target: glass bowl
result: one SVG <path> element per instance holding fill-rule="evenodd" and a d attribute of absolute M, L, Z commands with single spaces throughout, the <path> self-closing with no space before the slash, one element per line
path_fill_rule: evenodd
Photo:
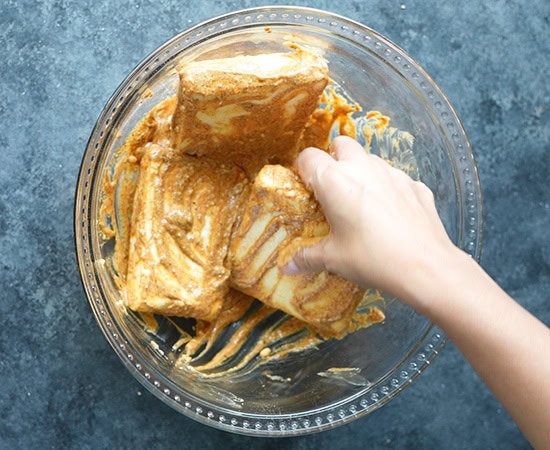
<path fill-rule="evenodd" d="M 375 109 L 391 117 L 393 126 L 411 133 L 416 138 L 412 150 L 417 166 L 417 176 L 433 190 L 438 210 L 452 240 L 478 261 L 481 252 L 482 200 L 476 166 L 469 141 L 455 112 L 445 96 L 425 71 L 399 47 L 365 26 L 332 13 L 307 8 L 261 7 L 236 12 L 204 22 L 178 35 L 163 45 L 147 58 L 125 79 L 106 105 L 92 133 L 84 155 L 78 180 L 75 205 L 75 234 L 78 262 L 84 287 L 97 322 L 114 350 L 132 374 L 155 395 L 176 410 L 200 422 L 227 431 L 260 436 L 287 436 L 322 431 L 364 416 L 391 400 L 413 381 L 439 353 L 446 340 L 443 332 L 415 311 L 393 298 L 385 298 L 385 322 L 358 331 L 340 340 L 328 340 L 316 348 L 289 354 L 286 358 L 240 375 L 203 379 L 176 367 L 179 353 L 173 345 L 177 335 L 173 328 L 163 322 L 154 334 L 123 307 L 108 264 L 113 252 L 113 242 L 102 238 L 99 229 L 104 178 L 113 168 L 122 143 L 139 120 L 159 101 L 175 94 L 177 86 L 174 70 L 177 64 L 199 58 L 280 50 L 286 40 L 320 51 L 329 62 L 330 76 L 355 100 L 366 109 Z M 352 368 L 336 376 L 318 376 L 331 368 Z"/>

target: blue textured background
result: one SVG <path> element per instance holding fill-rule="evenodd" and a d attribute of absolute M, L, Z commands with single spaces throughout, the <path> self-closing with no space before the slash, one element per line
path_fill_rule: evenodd
<path fill-rule="evenodd" d="M 84 147 L 100 111 L 117 86 L 139 61 L 176 33 L 213 16 L 241 8 L 266 4 L 306 4 L 296 2 L 204 1 L 105 2 L 85 1 L 3 1 L 0 6 L 0 40 L 2 51 L 0 77 L 0 448 L 286 448 L 291 449 L 344 448 L 529 448 L 527 443 L 509 417 L 450 342 L 431 367 L 414 384 L 389 404 L 365 418 L 321 434 L 279 440 L 245 437 L 214 430 L 183 417 L 143 390 L 111 350 L 95 322 L 81 286 L 75 260 L 72 223 L 75 184 Z M 485 232 L 482 266 L 522 304 L 550 325 L 550 145 L 549 141 L 550 115 L 550 4 L 549 0 L 436 1 L 361 1 L 312 1 L 306 5 L 330 10 L 370 26 L 406 50 L 435 78 L 461 117 L 476 154 L 484 194 Z"/>

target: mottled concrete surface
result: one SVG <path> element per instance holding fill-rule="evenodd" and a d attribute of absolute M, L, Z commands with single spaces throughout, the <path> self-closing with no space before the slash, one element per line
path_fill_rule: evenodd
<path fill-rule="evenodd" d="M 371 415 L 337 429 L 315 435 L 279 440 L 250 438 L 214 430 L 178 414 L 144 390 L 113 353 L 96 324 L 81 286 L 74 256 L 73 229 L 73 199 L 79 165 L 89 135 L 102 108 L 119 83 L 139 61 L 174 34 L 209 17 L 244 7 L 280 2 L 218 0 L 209 2 L 142 1 L 99 2 L 87 1 L 3 1 L 0 5 L 0 40 L 3 54 L 0 69 L 0 408 L 0 448 L 280 448 L 305 449 L 330 448 L 529 448 L 521 433 L 451 343 L 432 366 L 403 394 Z M 482 266 L 522 304 L 550 325 L 550 152 L 549 133 L 550 111 L 550 4 L 548 0 L 440 1 L 358 1 L 312 2 L 308 5 L 330 10 L 367 24 L 409 52 L 433 76 L 453 103 L 470 137 L 477 159 L 484 194 L 485 232 Z"/>

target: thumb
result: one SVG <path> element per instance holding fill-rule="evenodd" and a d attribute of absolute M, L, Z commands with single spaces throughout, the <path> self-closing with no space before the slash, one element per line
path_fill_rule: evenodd
<path fill-rule="evenodd" d="M 326 252 L 326 245 L 329 238 L 324 238 L 315 245 L 298 247 L 298 249 L 291 259 L 283 269 L 283 273 L 289 275 L 294 275 L 302 273 L 315 272 L 320 272 L 326 270 L 326 264 L 325 260 Z"/>

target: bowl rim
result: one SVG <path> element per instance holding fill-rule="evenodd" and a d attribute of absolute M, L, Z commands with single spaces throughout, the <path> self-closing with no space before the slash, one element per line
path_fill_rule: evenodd
<path fill-rule="evenodd" d="M 316 8 L 288 6 L 262 6 L 233 11 L 201 22 L 179 33 L 160 46 L 138 64 L 125 78 L 109 99 L 97 120 L 86 146 L 77 178 L 74 212 L 74 238 L 81 281 L 89 303 L 98 324 L 110 345 L 137 380 L 156 397 L 186 416 L 215 428 L 245 435 L 278 437 L 308 434 L 336 427 L 362 417 L 384 405 L 414 381 L 431 363 L 441 350 L 447 339 L 442 331 L 432 323 L 418 344 L 396 367 L 396 371 L 388 374 L 377 382 L 377 390 L 370 387 L 349 398 L 330 404 L 315 411 L 315 418 L 311 418 L 312 411 L 297 414 L 271 415 L 246 414 L 212 405 L 187 393 L 185 398 L 175 391 L 175 385 L 145 361 L 140 360 L 140 354 L 124 336 L 124 332 L 115 321 L 109 305 L 104 299 L 104 292 L 95 267 L 96 261 L 90 220 L 94 220 L 92 194 L 100 181 L 95 179 L 94 170 L 102 159 L 104 150 L 100 145 L 109 138 L 109 126 L 124 100 L 135 91 L 141 77 L 160 69 L 176 54 L 215 36 L 245 27 L 307 24 L 336 33 L 338 37 L 348 39 L 383 58 L 392 57 L 392 66 L 399 65 L 409 73 L 408 80 L 422 99 L 429 96 L 430 102 L 450 133 L 448 150 L 454 152 L 455 174 L 460 178 L 456 189 L 471 188 L 468 192 L 458 193 L 472 209 L 468 211 L 469 217 L 461 217 L 462 222 L 470 224 L 475 233 L 467 238 L 463 235 L 459 236 L 457 244 L 479 262 L 481 255 L 483 231 L 483 205 L 480 181 L 474 155 L 462 123 L 446 96 L 426 71 L 403 50 L 387 38 L 367 26 L 343 16 Z M 173 47 L 179 43 L 185 44 L 175 52 Z"/>

